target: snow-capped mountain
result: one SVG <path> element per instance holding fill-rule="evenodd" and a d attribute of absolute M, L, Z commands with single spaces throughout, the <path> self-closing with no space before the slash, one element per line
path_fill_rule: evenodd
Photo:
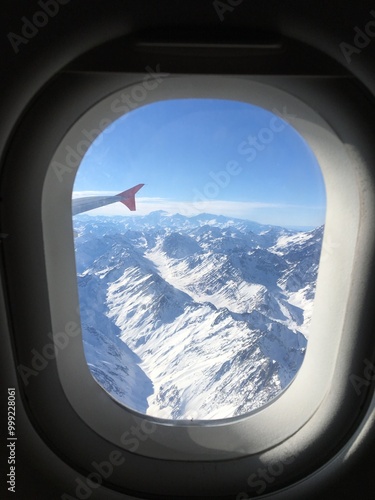
<path fill-rule="evenodd" d="M 91 372 L 100 385 L 116 399 L 136 411 L 167 419 L 208 419 L 225 418 L 246 413 L 261 406 L 274 397 L 291 382 L 303 361 L 312 309 L 323 231 L 323 227 L 307 232 L 297 232 L 278 227 L 260 225 L 255 222 L 205 214 L 193 217 L 172 215 L 160 211 L 141 217 L 94 217 L 85 215 L 74 218 L 77 273 L 85 354 Z"/>

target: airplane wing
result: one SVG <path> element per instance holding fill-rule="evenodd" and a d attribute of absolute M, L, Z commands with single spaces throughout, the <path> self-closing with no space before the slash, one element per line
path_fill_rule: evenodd
<path fill-rule="evenodd" d="M 80 213 L 104 206 L 117 202 L 121 202 L 126 206 L 132 211 L 136 211 L 135 195 L 145 184 L 139 184 L 135 186 L 114 196 L 94 196 L 90 197 L 78 198 L 72 200 L 72 216 L 76 215 Z"/>

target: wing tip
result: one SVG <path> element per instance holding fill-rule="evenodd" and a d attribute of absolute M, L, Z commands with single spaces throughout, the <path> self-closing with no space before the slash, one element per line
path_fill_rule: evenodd
<path fill-rule="evenodd" d="M 120 199 L 119 201 L 125 205 L 126 206 L 127 206 L 130 211 L 136 211 L 135 195 L 145 184 L 141 183 L 141 184 L 136 185 L 129 189 L 117 195 Z"/>

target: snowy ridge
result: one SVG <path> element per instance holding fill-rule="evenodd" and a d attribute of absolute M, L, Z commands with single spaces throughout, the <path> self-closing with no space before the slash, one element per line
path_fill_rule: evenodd
<path fill-rule="evenodd" d="M 92 374 L 99 384 L 116 399 L 134 410 L 167 419 L 202 419 L 225 418 L 246 413 L 261 406 L 274 397 L 291 382 L 303 361 L 312 309 L 323 231 L 323 227 L 307 232 L 296 232 L 243 220 L 205 214 L 193 217 L 154 212 L 145 217 L 78 217 L 74 219 L 76 258 L 85 354 Z"/>

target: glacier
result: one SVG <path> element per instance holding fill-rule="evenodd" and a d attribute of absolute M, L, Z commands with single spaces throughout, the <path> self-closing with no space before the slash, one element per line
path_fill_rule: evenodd
<path fill-rule="evenodd" d="M 302 363 L 307 344 L 315 291 L 324 226 L 304 232 L 229 217 L 205 214 L 190 217 L 158 211 L 144 216 L 98 216 L 80 215 L 73 218 L 75 254 L 84 352 L 91 374 L 101 387 L 117 401 L 136 412 L 170 420 L 207 420 L 228 418 L 246 414 L 266 404 L 276 397 L 292 382 Z"/>

